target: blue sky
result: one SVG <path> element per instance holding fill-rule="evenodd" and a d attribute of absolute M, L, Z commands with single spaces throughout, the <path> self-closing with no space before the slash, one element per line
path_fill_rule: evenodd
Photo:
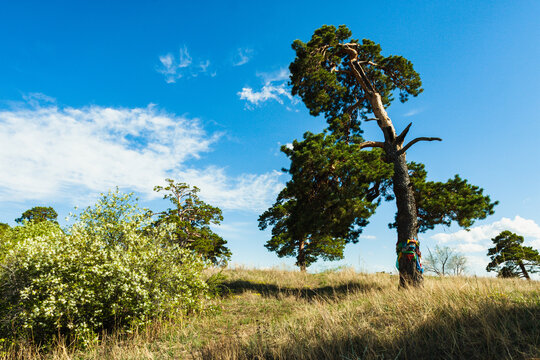
<path fill-rule="evenodd" d="M 167 176 L 199 186 L 205 201 L 224 209 L 225 222 L 215 230 L 226 238 L 233 253 L 233 263 L 259 267 L 292 266 L 294 259 L 280 259 L 263 247 L 270 233 L 257 230 L 257 216 L 269 206 L 288 178 L 278 170 L 289 165 L 279 147 L 301 137 L 305 131 L 319 132 L 325 126 L 324 119 L 311 117 L 301 102 L 288 94 L 288 66 L 294 55 L 289 45 L 296 39 L 308 40 L 315 29 L 324 24 L 346 24 L 357 38 L 368 38 L 380 43 L 385 54 L 400 54 L 411 60 L 422 78 L 425 92 L 405 104 L 394 104 L 387 110 L 398 131 L 412 121 L 411 136 L 442 136 L 443 143 L 419 143 L 408 152 L 408 159 L 425 163 L 430 180 L 445 180 L 458 173 L 500 202 L 493 217 L 477 222 L 470 232 L 441 227 L 420 236 L 425 249 L 439 243 L 453 247 L 469 256 L 469 271 L 483 276 L 489 239 L 505 228 L 524 235 L 527 242 L 540 249 L 539 177 L 540 173 L 537 135 L 540 131 L 540 65 L 540 3 L 536 1 L 383 1 L 379 2 L 343 1 L 329 7 L 327 2 L 213 2 L 134 1 L 130 2 L 19 1 L 3 3 L 0 18 L 0 221 L 12 223 L 24 210 L 37 205 L 53 206 L 63 219 L 74 207 L 91 205 L 98 194 L 118 185 L 123 191 L 135 191 L 143 204 L 157 210 L 166 206 L 151 190 Z M 367 271 L 393 271 L 395 233 L 386 227 L 393 217 L 395 204 L 387 203 L 380 207 L 358 244 L 348 246 L 344 261 L 314 264 L 314 271 L 346 264 Z M 364 127 L 366 140 L 382 139 L 378 129 L 368 122 Z"/>

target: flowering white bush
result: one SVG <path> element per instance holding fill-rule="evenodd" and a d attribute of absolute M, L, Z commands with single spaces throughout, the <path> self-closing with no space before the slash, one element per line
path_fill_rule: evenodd
<path fill-rule="evenodd" d="M 198 256 L 167 241 L 172 229 L 161 227 L 145 230 L 148 220 L 143 211 L 134 206 L 131 195 L 122 195 L 117 192 L 103 196 L 93 208 L 88 208 L 78 217 L 78 221 L 65 233 L 49 223 L 28 223 L 21 227 L 15 228 L 4 253 L 0 273 L 0 338 L 31 337 L 34 341 L 46 343 L 56 335 L 61 334 L 83 342 L 91 341 L 103 330 L 142 324 L 157 316 L 196 310 L 201 304 L 201 299 L 208 295 L 208 287 L 200 274 L 206 265 Z"/>

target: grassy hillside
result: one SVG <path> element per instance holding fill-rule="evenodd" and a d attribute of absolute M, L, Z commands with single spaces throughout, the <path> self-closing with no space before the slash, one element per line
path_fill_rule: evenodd
<path fill-rule="evenodd" d="M 88 359 L 384 359 L 521 359 L 540 358 L 540 283 L 532 281 L 477 278 L 427 278 L 423 290 L 397 290 L 397 277 L 386 274 L 360 274 L 350 270 L 312 274 L 305 274 L 290 271 L 233 269 L 223 271 L 222 294 L 208 304 L 208 312 L 175 321 L 162 321 L 128 335 L 108 335 L 100 343 L 83 350 L 75 350 L 61 344 L 51 351 L 40 355 L 30 346 L 22 346 L 17 352 L 13 349 L 3 355 L 14 358 Z"/>

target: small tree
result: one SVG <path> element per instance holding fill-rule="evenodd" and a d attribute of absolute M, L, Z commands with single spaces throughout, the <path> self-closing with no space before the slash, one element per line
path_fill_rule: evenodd
<path fill-rule="evenodd" d="M 200 190 L 196 187 L 191 187 L 184 183 L 176 183 L 171 179 L 166 179 L 167 184 L 165 187 L 157 186 L 153 189 L 157 192 L 167 191 L 163 198 L 171 201 L 174 207 L 158 213 L 154 213 L 159 219 L 153 224 L 158 225 L 165 223 L 174 225 L 174 237 L 170 240 L 181 246 L 192 250 L 200 254 L 206 259 L 211 261 L 215 264 L 226 263 L 231 255 L 231 251 L 224 245 L 228 242 L 211 230 L 210 224 L 219 224 L 223 219 L 222 213 L 220 209 L 212 206 L 200 200 L 197 194 Z"/>
<path fill-rule="evenodd" d="M 51 207 L 47 207 L 37 206 L 39 207 L 34 207 L 22 213 L 21 217 L 14 220 L 21 225 L 25 221 L 31 221 L 35 222 L 48 221 L 52 222 L 57 223 L 57 219 L 58 215 L 56 211 Z"/>
<path fill-rule="evenodd" d="M 540 256 L 539 252 L 531 247 L 523 246 L 524 238 L 507 230 L 505 230 L 491 240 L 495 246 L 489 249 L 487 255 L 490 256 L 491 261 L 486 268 L 487 271 L 497 271 L 499 277 L 523 277 L 530 280 L 529 273 L 535 273 L 540 271 Z"/>
<path fill-rule="evenodd" d="M 428 248 L 428 254 L 424 259 L 424 266 L 426 271 L 432 272 L 440 276 L 444 276 L 450 274 L 457 275 L 462 275 L 465 271 L 467 261 L 465 256 L 455 251 L 449 247 L 440 247 L 437 245 L 433 252 Z"/>

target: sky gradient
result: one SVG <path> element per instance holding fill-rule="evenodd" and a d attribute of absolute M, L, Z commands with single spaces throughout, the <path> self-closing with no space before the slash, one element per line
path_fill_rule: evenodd
<path fill-rule="evenodd" d="M 324 24 L 347 24 L 355 38 L 368 38 L 381 44 L 384 54 L 398 54 L 410 59 L 422 77 L 424 92 L 405 104 L 395 103 L 387 110 L 399 132 L 412 120 L 411 136 L 438 136 L 443 142 L 418 144 L 408 151 L 408 160 L 425 162 L 429 180 L 444 181 L 458 173 L 500 202 L 493 216 L 478 222 L 469 231 L 440 227 L 419 236 L 424 249 L 441 243 L 462 252 L 469 257 L 469 273 L 484 275 L 490 239 L 506 228 L 525 236 L 527 244 L 540 248 L 540 189 L 540 165 L 537 135 L 540 131 L 540 65 L 540 3 L 536 1 L 385 1 L 379 2 L 343 1 L 329 7 L 325 1 L 293 2 L 201 2 L 145 1 L 119 2 L 17 1 L 3 3 L 0 18 L 0 222 L 13 223 L 25 209 L 39 205 L 55 207 L 62 220 L 75 207 L 90 206 L 99 194 L 117 186 L 124 191 L 135 191 L 143 205 L 159 211 L 169 205 L 151 190 L 167 177 L 198 186 L 205 201 L 224 210 L 224 223 L 215 230 L 229 242 L 233 263 L 259 267 L 292 266 L 295 259 L 280 259 L 263 247 L 271 234 L 257 230 L 257 217 L 270 206 L 288 178 L 279 170 L 289 164 L 279 147 L 301 137 L 305 131 L 320 132 L 325 126 L 324 119 L 311 117 L 300 99 L 291 97 L 288 84 L 288 66 L 295 56 L 290 46 L 294 39 L 309 40 L 314 30 Z M 316 263 L 313 271 L 345 265 L 365 271 L 395 271 L 395 231 L 388 229 L 396 208 L 393 203 L 382 204 L 356 244 L 347 246 L 344 261 Z M 363 125 L 366 140 L 379 140 L 383 137 L 371 122 Z"/>

